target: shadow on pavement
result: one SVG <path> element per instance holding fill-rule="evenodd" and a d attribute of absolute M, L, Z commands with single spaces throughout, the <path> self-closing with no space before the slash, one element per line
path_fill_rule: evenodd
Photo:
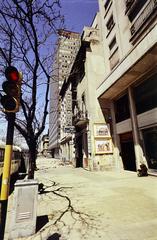
<path fill-rule="evenodd" d="M 54 234 L 48 237 L 47 240 L 60 240 L 58 239 L 62 236 L 60 234 L 56 233 L 54 233 Z"/>
<path fill-rule="evenodd" d="M 42 215 L 44 216 L 38 216 L 37 218 L 36 229 L 36 233 L 45 225 L 49 222 L 48 216 L 46 215 Z"/>

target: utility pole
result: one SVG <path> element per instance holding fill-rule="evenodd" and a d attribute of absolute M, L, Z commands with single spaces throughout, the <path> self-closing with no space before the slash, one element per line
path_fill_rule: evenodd
<path fill-rule="evenodd" d="M 4 238 L 5 229 L 6 221 L 7 210 L 8 200 L 10 185 L 10 177 L 11 165 L 12 155 L 13 141 L 14 129 L 15 117 L 15 113 L 7 113 L 8 123 L 7 132 L 6 143 L 4 159 L 3 174 L 2 178 L 1 193 L 1 215 L 0 234 L 0 239 L 3 240 Z"/>

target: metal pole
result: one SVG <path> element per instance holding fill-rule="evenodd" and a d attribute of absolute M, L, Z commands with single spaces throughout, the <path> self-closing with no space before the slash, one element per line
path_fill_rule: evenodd
<path fill-rule="evenodd" d="M 8 200 L 10 184 L 10 176 L 11 166 L 13 142 L 14 129 L 15 117 L 15 113 L 7 113 L 8 123 L 7 131 L 6 144 L 4 158 L 4 162 L 2 179 L 1 192 L 1 218 L 0 235 L 0 239 L 4 239 L 5 228 L 7 211 Z"/>

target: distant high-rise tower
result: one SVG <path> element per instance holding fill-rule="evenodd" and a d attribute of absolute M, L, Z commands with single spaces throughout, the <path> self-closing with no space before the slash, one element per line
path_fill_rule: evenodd
<path fill-rule="evenodd" d="M 51 78 L 50 85 L 50 99 L 49 120 L 49 148 L 52 152 L 52 156 L 55 157 L 60 158 L 60 138 L 61 116 L 61 106 L 59 96 L 59 92 L 65 79 L 68 78 L 70 71 L 77 53 L 80 45 L 80 34 L 78 33 L 73 32 L 65 30 L 59 30 L 58 34 L 59 34 L 57 42 L 56 52 L 55 54 L 53 68 L 53 77 Z"/>

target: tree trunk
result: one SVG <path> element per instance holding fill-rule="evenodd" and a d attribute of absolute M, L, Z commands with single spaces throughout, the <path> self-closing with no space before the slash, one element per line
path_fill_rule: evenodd
<path fill-rule="evenodd" d="M 28 179 L 34 179 L 34 171 L 35 171 L 37 167 L 36 166 L 37 150 L 37 145 L 35 140 L 31 140 L 29 146 L 28 144 L 29 148 L 29 166 L 28 175 Z"/>

